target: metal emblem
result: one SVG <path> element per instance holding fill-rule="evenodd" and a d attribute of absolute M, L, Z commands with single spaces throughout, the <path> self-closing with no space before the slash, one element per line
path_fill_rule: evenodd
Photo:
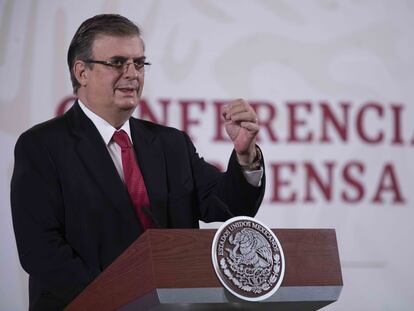
<path fill-rule="evenodd" d="M 212 245 L 212 258 L 214 269 L 220 281 L 226 289 L 239 298 L 249 301 L 260 301 L 270 297 L 277 291 L 283 279 L 285 268 L 285 264 L 284 255 L 280 243 L 274 233 L 266 226 L 260 222 L 250 217 L 241 216 L 232 218 L 224 223 L 217 231 L 214 237 Z"/>

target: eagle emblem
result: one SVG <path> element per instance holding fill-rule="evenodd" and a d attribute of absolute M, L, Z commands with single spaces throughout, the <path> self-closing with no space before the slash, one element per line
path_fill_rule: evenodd
<path fill-rule="evenodd" d="M 247 217 L 235 217 L 226 222 L 222 226 L 217 232 L 212 245 L 213 264 L 217 275 L 222 283 L 230 292 L 243 299 L 251 301 L 256 301 L 265 299 L 273 295 L 280 285 L 284 274 L 284 261 L 283 252 L 280 244 L 273 232 L 264 225 L 253 218 Z"/>

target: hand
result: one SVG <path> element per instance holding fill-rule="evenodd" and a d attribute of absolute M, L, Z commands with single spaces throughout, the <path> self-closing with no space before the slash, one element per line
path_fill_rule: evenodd
<path fill-rule="evenodd" d="M 256 142 L 256 137 L 259 130 L 258 118 L 254 110 L 245 100 L 238 99 L 233 101 L 224 106 L 223 113 L 222 113 L 225 120 L 225 125 L 226 131 L 230 138 L 233 142 L 235 150 L 237 154 L 239 163 L 243 165 L 251 164 L 256 156 L 256 150 L 255 146 Z"/>

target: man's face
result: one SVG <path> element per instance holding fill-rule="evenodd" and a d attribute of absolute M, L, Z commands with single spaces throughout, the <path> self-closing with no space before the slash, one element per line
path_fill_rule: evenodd
<path fill-rule="evenodd" d="M 137 106 L 141 95 L 144 83 L 144 68 L 137 70 L 131 62 L 144 56 L 144 49 L 142 40 L 137 36 L 119 37 L 102 35 L 96 37 L 92 47 L 92 60 L 99 61 L 105 61 L 128 60 L 129 65 L 124 70 L 101 64 L 93 64 L 92 68 L 87 70 L 87 80 L 84 89 L 84 94 L 87 105 L 96 113 L 108 121 L 115 116 L 124 114 L 129 112 L 132 113 Z"/>

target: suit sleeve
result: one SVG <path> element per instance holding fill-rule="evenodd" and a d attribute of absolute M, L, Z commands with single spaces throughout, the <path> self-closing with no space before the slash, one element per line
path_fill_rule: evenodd
<path fill-rule="evenodd" d="M 11 203 L 13 222 L 19 256 L 23 269 L 42 284 L 45 289 L 62 300 L 64 304 L 68 303 L 85 287 L 95 278 L 99 271 L 90 271 L 86 265 L 66 241 L 64 228 L 65 216 L 59 179 L 51 157 L 46 147 L 42 146 L 40 142 L 35 142 L 35 135 L 26 133 L 19 138 L 15 148 L 15 162 L 11 185 Z"/>
<path fill-rule="evenodd" d="M 263 173 L 261 185 L 258 187 L 253 186 L 247 181 L 239 164 L 238 164 L 236 152 L 233 150 L 229 160 L 226 172 L 222 173 L 215 167 L 205 161 L 198 155 L 194 146 L 189 137 L 185 134 L 195 182 L 196 190 L 196 196 L 198 201 L 200 220 L 205 222 L 222 221 L 229 219 L 232 215 L 237 216 L 255 216 L 263 199 L 265 190 L 265 169 L 263 159 L 262 160 Z M 219 200 L 227 206 L 230 212 L 226 211 L 218 201 Z"/>

